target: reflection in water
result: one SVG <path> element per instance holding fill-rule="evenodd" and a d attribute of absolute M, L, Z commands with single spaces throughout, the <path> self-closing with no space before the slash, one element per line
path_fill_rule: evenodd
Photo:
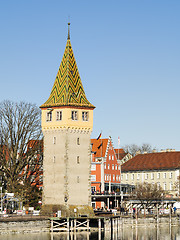
<path fill-rule="evenodd" d="M 173 226 L 171 227 L 168 225 L 157 227 L 156 226 L 156 225 L 151 226 L 147 226 L 143 225 L 145 226 L 130 228 L 132 227 L 127 227 L 116 229 L 115 228 L 112 234 L 108 231 L 104 233 L 105 232 L 97 232 L 91 233 L 87 232 L 65 233 L 36 233 L 28 234 L 30 233 L 20 234 L 4 234 L 0 235 L 0 240 L 111 240 L 109 239 L 116 240 L 180 240 L 180 230 L 179 226 Z"/>

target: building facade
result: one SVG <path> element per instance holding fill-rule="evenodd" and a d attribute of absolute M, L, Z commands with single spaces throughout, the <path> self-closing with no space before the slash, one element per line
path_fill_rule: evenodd
<path fill-rule="evenodd" d="M 147 182 L 152 184 L 156 183 L 169 193 L 170 195 L 175 196 L 179 196 L 179 189 L 175 187 L 177 181 L 180 174 L 180 152 L 171 151 L 173 152 L 161 152 L 151 153 L 139 154 L 134 157 L 122 165 L 122 173 L 121 177 L 122 183 L 135 185 L 139 183 Z"/>
<path fill-rule="evenodd" d="M 65 50 L 56 78 L 50 95 L 47 101 L 40 107 L 42 111 L 42 129 L 44 137 L 44 149 L 43 172 L 43 206 L 46 211 L 61 210 L 63 215 L 68 216 L 79 213 L 83 214 L 89 210 L 91 213 L 91 154 L 90 137 L 93 126 L 93 110 L 95 107 L 87 100 L 74 56 L 70 40 L 69 25 L 68 27 L 68 36 Z"/>
<path fill-rule="evenodd" d="M 110 193 L 118 191 L 119 193 L 120 189 L 121 177 L 120 178 L 121 173 L 120 162 L 117 160 L 115 151 L 114 150 L 112 140 L 110 136 L 109 138 L 105 139 L 91 139 L 92 150 L 91 167 L 91 187 L 92 195 L 96 193 L 97 194 L 103 194 Z M 104 202 L 93 202 L 92 200 L 92 204 L 94 208 L 98 208 L 104 207 Z"/>

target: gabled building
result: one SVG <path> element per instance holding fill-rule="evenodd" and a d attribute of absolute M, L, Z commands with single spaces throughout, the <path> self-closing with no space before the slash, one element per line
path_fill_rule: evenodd
<path fill-rule="evenodd" d="M 125 149 L 120 148 L 122 149 L 114 149 L 116 154 L 117 160 L 119 160 L 121 164 L 121 165 L 126 162 L 133 157 L 132 156 L 130 153 L 127 153 L 123 150 Z"/>
<path fill-rule="evenodd" d="M 117 191 L 121 190 L 120 189 L 120 180 L 121 182 L 120 173 L 120 163 L 121 162 L 117 161 L 116 154 L 114 150 L 112 140 L 110 136 L 109 138 L 103 139 L 91 139 L 92 150 L 91 169 L 91 188 L 92 194 L 97 193 L 109 193 Z M 99 202 L 97 203 L 93 203 L 95 208 L 100 207 L 104 207 L 104 203 L 103 202 Z"/>
<path fill-rule="evenodd" d="M 161 152 L 151 153 L 139 154 L 134 157 L 122 165 L 121 169 L 122 177 L 122 183 L 136 185 L 136 184 L 145 182 L 152 183 L 156 183 L 164 189 L 174 196 L 179 195 L 179 190 L 174 188 L 175 184 L 178 180 L 178 176 L 180 176 L 180 152 L 173 151 L 169 152 Z"/>

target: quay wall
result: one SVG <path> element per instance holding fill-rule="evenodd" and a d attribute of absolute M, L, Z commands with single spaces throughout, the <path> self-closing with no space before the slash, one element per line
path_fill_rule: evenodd
<path fill-rule="evenodd" d="M 46 219 L 34 220 L 4 220 L 4 222 L 1 218 L 0 223 L 0 234 L 9 234 L 16 233 L 41 232 L 49 232 L 50 230 L 50 220 Z"/>

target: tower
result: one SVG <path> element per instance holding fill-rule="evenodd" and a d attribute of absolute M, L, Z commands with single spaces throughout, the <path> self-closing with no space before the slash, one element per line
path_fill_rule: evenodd
<path fill-rule="evenodd" d="M 42 128 L 44 139 L 43 181 L 43 210 L 51 212 L 61 210 L 63 216 L 73 216 L 73 213 L 79 211 L 79 214 L 91 213 L 91 177 L 90 173 L 91 169 L 91 156 L 90 137 L 93 126 L 93 110 L 95 107 L 87 100 L 74 56 L 70 40 L 70 23 L 68 23 L 68 36 L 64 54 L 50 95 L 47 101 L 39 107 L 42 109 Z"/>

